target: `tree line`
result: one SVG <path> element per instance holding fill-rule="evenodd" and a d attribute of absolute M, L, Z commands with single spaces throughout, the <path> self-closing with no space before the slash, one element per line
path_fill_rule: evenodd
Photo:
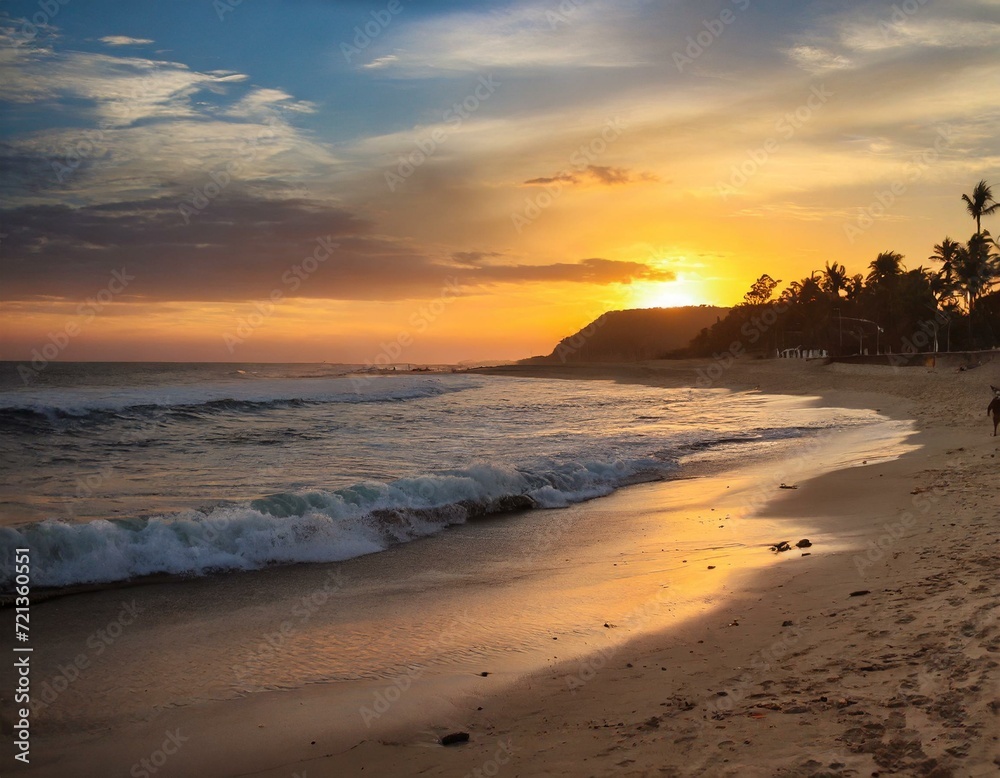
<path fill-rule="evenodd" d="M 961 198 L 976 225 L 976 232 L 964 243 L 945 236 L 921 266 L 907 270 L 902 255 L 892 250 L 879 253 L 868 265 L 865 273 L 849 274 L 845 266 L 834 261 L 778 291 L 782 282 L 764 273 L 753 283 L 741 302 L 710 328 L 702 329 L 687 348 L 668 356 L 706 356 L 728 350 L 737 343 L 744 350 L 773 356 L 788 349 L 823 350 L 832 355 L 972 350 L 1000 346 L 1000 290 L 993 291 L 1000 280 L 1000 245 L 982 225 L 982 220 L 1000 209 L 985 179 Z"/>

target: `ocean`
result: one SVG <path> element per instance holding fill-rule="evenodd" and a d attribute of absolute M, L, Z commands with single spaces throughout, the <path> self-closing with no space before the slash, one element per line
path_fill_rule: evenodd
<path fill-rule="evenodd" d="M 0 480 L 0 589 L 12 588 L 14 547 L 31 549 L 34 588 L 119 582 L 153 575 L 185 577 L 290 564 L 333 562 L 379 552 L 487 516 L 532 509 L 543 522 L 558 508 L 598 498 L 635 483 L 683 478 L 710 467 L 718 470 L 841 430 L 885 429 L 893 424 L 873 411 L 819 407 L 807 399 L 714 389 L 665 388 L 600 381 L 579 382 L 439 371 L 361 374 L 351 365 L 52 363 L 26 386 L 13 363 L 0 363 L 0 431 L 4 440 Z"/>

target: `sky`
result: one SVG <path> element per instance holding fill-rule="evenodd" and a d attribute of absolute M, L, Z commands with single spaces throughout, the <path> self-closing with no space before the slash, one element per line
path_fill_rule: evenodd
<path fill-rule="evenodd" d="M 198 0 L 107 2 L 100 0 L 7 0 L 0 8 L 0 358 L 15 360 L 295 361 L 441 363 L 539 355 L 608 309 L 699 304 L 733 305 L 764 271 L 787 284 L 835 261 L 858 273 L 882 250 L 900 251 L 909 269 L 923 264 L 945 235 L 965 241 L 975 229 L 959 198 L 983 178 L 1000 187 L 1000 0 L 907 0 L 899 3 L 801 0 L 434 2 L 430 0 Z"/>

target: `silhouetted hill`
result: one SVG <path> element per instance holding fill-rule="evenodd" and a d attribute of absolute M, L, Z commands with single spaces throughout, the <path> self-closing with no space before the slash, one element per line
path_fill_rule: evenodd
<path fill-rule="evenodd" d="M 550 355 L 521 360 L 521 364 L 580 362 L 633 361 L 659 358 L 671 351 L 686 347 L 702 328 L 710 327 L 730 309 L 711 306 L 688 306 L 686 307 L 638 309 L 607 312 L 583 329 L 561 341 Z"/>

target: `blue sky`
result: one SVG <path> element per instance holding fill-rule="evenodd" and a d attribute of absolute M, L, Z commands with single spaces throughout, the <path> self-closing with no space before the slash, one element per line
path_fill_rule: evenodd
<path fill-rule="evenodd" d="M 840 2 L 533 0 L 501 3 L 268 1 L 152 2 L 16 1 L 2 6 L 0 158 L 4 198 L 2 254 L 5 310 L 18 321 L 18 335 L 0 339 L 5 354 L 25 354 L 56 321 L 127 261 L 142 281 L 120 299 L 115 319 L 153 309 L 165 328 L 197 321 L 205 334 L 176 353 L 211 359 L 229 319 L 264 296 L 321 234 L 338 240 L 336 255 L 275 317 L 286 336 L 318 323 L 372 322 L 368 335 L 356 325 L 324 358 L 361 358 L 454 275 L 464 289 L 452 315 L 412 353 L 425 358 L 466 353 L 446 344 L 487 310 L 516 328 L 495 338 L 489 354 L 523 357 L 612 307 L 691 302 L 732 303 L 761 271 L 791 281 L 833 259 L 858 272 L 879 250 L 899 249 L 915 267 L 947 233 L 960 239 L 970 230 L 958 198 L 982 177 L 1000 185 L 1000 4 L 995 0 Z M 112 356 L 120 333 L 109 316 L 79 340 L 78 354 Z M 288 347 L 262 330 L 246 357 L 266 358 Z M 880 205 L 880 194 L 896 187 L 891 204 Z"/>

